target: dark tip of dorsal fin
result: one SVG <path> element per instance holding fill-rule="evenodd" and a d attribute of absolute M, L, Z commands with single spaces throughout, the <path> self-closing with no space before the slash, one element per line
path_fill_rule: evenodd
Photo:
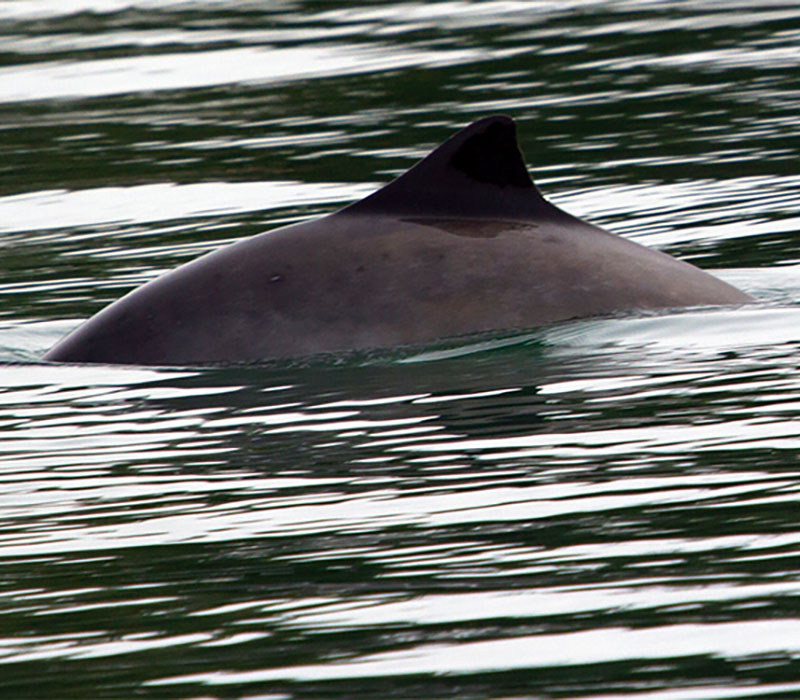
<path fill-rule="evenodd" d="M 376 192 L 342 210 L 347 213 L 378 214 L 382 213 L 406 216 L 445 216 L 511 218 L 539 218 L 558 211 L 543 199 L 531 180 L 517 142 L 515 124 L 511 118 L 499 115 L 476 121 L 455 134 L 400 177 Z"/>
<path fill-rule="evenodd" d="M 458 134 L 464 136 L 449 158 L 450 165 L 478 182 L 501 186 L 532 187 L 533 183 L 528 173 L 517 141 L 515 124 L 509 117 L 495 116 L 474 123 Z"/>

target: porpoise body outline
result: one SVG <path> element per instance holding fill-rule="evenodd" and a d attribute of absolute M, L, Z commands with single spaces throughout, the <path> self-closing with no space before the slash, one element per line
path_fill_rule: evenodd
<path fill-rule="evenodd" d="M 570 215 L 545 200 L 531 180 L 518 147 L 514 122 L 506 116 L 491 116 L 465 127 L 401 176 L 373 194 L 328 216 L 262 233 L 216 250 L 160 276 L 117 300 L 70 333 L 44 355 L 44 361 L 152 365 L 188 365 L 212 363 L 244 363 L 413 344 L 483 332 L 531 328 L 564 320 L 608 315 L 624 311 L 745 303 L 752 300 L 747 294 L 692 265 L 623 238 Z"/>

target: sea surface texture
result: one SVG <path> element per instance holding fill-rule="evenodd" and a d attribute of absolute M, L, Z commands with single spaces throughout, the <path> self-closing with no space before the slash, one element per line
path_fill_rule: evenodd
<path fill-rule="evenodd" d="M 685 700 L 800 697 L 800 7 L 796 1 L 712 0 L 346 2 L 170 0 L 19 0 L 0 4 L 0 697 L 12 699 L 457 699 Z M 513 116 L 531 173 L 546 196 L 575 215 L 712 271 L 757 298 L 752 306 L 594 319 L 419 347 L 250 367 L 172 368 L 48 365 L 40 359 L 47 348 L 110 301 L 183 262 L 233 241 L 344 207 L 408 168 L 462 125 L 497 112 Z"/>

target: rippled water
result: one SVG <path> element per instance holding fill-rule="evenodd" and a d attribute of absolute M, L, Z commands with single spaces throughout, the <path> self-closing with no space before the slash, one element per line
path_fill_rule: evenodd
<path fill-rule="evenodd" d="M 569 698 L 669 700 L 800 697 L 800 306 L 800 131 L 800 9 L 794 1 L 453 2 L 364 4 L 125 0 L 26 0 L 0 4 L 0 637 L 0 696 L 11 698 L 262 698 L 347 697 Z M 545 193 L 568 211 L 705 267 L 758 297 L 755 306 L 573 322 L 536 331 L 292 365 L 208 369 L 48 366 L 37 360 L 63 334 L 122 293 L 184 261 L 233 240 L 343 206 L 404 170 L 458 127 L 496 111 L 514 115 L 532 174 Z"/>

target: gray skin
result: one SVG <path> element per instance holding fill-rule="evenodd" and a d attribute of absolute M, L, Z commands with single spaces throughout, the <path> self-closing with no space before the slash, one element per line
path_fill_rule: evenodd
<path fill-rule="evenodd" d="M 365 199 L 321 219 L 277 229 L 231 245 L 192 261 L 129 293 L 80 326 L 44 355 L 46 361 L 174 365 L 245 362 L 404 345 L 486 331 L 529 328 L 559 321 L 635 310 L 746 303 L 751 297 L 691 265 L 619 237 L 569 215 L 544 200 L 529 177 L 517 144 L 514 123 L 508 118 L 495 115 L 464 128 L 401 177 Z"/>

